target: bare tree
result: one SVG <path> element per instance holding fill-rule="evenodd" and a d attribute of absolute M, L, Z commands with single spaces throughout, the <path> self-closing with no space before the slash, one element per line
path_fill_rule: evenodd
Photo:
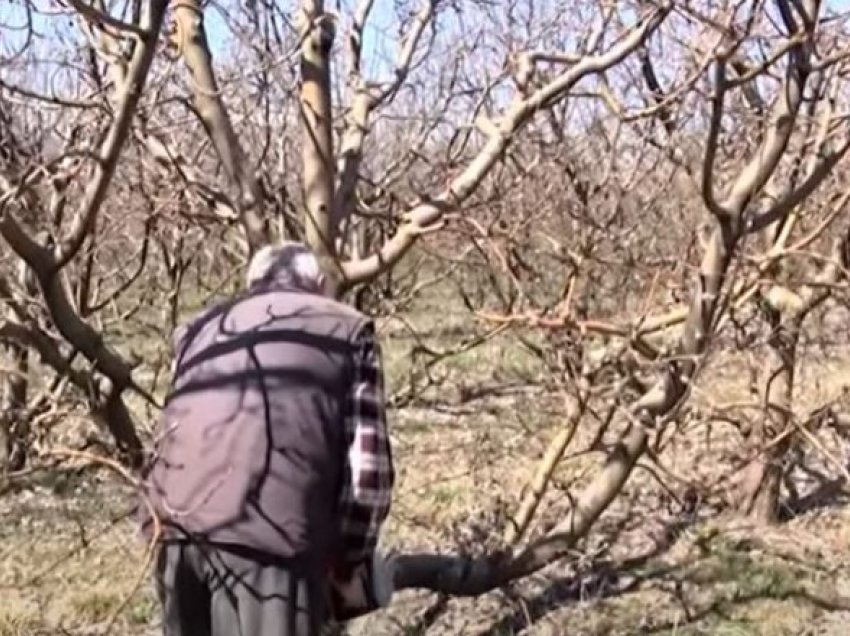
<path fill-rule="evenodd" d="M 841 119 L 826 115 L 832 141 L 826 149 L 816 143 L 805 145 L 812 152 L 810 167 L 803 178 L 777 199 L 764 191 L 774 177 L 784 179 L 781 169 L 800 114 L 811 71 L 839 63 L 836 58 L 818 59 L 814 45 L 820 7 L 816 2 L 804 4 L 775 3 L 785 39 L 765 65 L 744 75 L 749 82 L 781 59 L 784 75 L 746 162 L 729 181 L 722 198 L 717 199 L 717 159 L 722 140 L 731 138 L 722 127 L 728 95 L 746 82 L 729 78 L 727 71 L 730 61 L 762 25 L 771 24 L 764 9 L 741 16 L 733 5 L 703 23 L 712 36 L 707 37 L 713 71 L 708 129 L 700 178 L 702 199 L 713 220 L 713 228 L 706 236 L 687 311 L 679 316 L 685 321 L 671 356 L 663 356 L 657 368 L 657 379 L 621 413 L 626 427 L 595 477 L 575 499 L 568 516 L 544 536 L 525 546 L 474 559 L 424 556 L 404 556 L 397 583 L 402 587 L 426 587 L 456 594 L 477 594 L 532 572 L 569 552 L 619 492 L 639 458 L 647 450 L 651 434 L 661 434 L 681 410 L 725 312 L 748 286 L 729 274 L 740 246 L 747 237 L 779 221 L 783 223 L 797 206 L 810 196 L 848 150 L 847 130 Z M 786 352 L 795 345 L 788 335 L 796 316 L 804 315 L 810 301 L 797 303 L 802 311 L 786 314 L 786 324 L 774 334 L 774 346 Z M 557 461 L 569 432 L 557 436 L 531 491 L 537 493 L 546 482 L 547 463 Z M 586 329 L 601 329 L 616 334 L 618 329 L 576 318 L 567 313 L 548 321 Z M 603 92 L 603 98 L 623 120 L 629 111 Z M 633 334 L 634 327 L 622 331 L 624 336 Z M 520 517 L 533 503 L 525 502 Z M 838 270 L 829 267 L 831 277 Z"/>
<path fill-rule="evenodd" d="M 564 400 L 563 427 L 554 437 L 494 550 L 476 556 L 402 555 L 396 585 L 473 596 L 535 571 L 570 553 L 620 492 L 638 461 L 659 461 L 710 358 L 721 348 L 734 312 L 760 301 L 766 310 L 771 378 L 762 383 L 765 413 L 752 440 L 751 485 L 742 508 L 766 518 L 775 512 L 779 462 L 793 439 L 789 410 L 799 330 L 844 275 L 844 230 L 826 258 L 821 243 L 840 218 L 845 200 L 808 208 L 850 147 L 841 97 L 847 72 L 841 25 L 824 19 L 820 2 L 722 3 L 576 3 L 569 12 L 545 3 L 455 3 L 433 0 L 396 2 L 397 50 L 390 56 L 375 3 L 364 0 L 335 12 L 318 0 L 292 3 L 296 21 L 275 3 L 204 5 L 196 1 L 116 3 L 69 0 L 58 11 L 74 20 L 54 41 L 39 40 L 33 28 L 0 77 L 0 232 L 8 249 L 0 259 L 1 340 L 8 350 L 2 447 L 27 427 L 15 424 L 58 402 L 82 403 L 112 436 L 125 460 L 138 467 L 151 433 L 135 421 L 155 414 L 169 334 L 186 312 L 233 286 L 247 255 L 264 243 L 288 236 L 307 240 L 339 288 L 388 312 L 436 282 L 452 281 L 481 328 L 468 342 L 440 351 L 418 347 L 430 361 L 419 365 L 410 384 L 429 381 L 436 362 L 508 331 L 546 365 L 545 385 Z M 555 470 L 576 437 L 591 424 L 597 429 L 587 449 L 605 458 L 559 522 L 542 533 L 532 526 Z M 220 10 L 235 50 L 221 50 L 207 19 Z M 805 276 L 795 276 L 794 257 L 817 239 L 821 258 L 806 258 Z M 27 2 L 23 13 L 59 22 Z M 48 382 L 35 383 L 33 369 L 48 370 Z"/>
<path fill-rule="evenodd" d="M 74 349 L 83 355 L 101 376 L 98 380 L 89 374 L 72 373 L 68 376 L 78 388 L 88 394 L 93 414 L 109 427 L 121 449 L 133 464 L 141 461 L 142 446 L 122 396 L 124 390 L 133 386 L 130 365 L 102 341 L 102 335 L 81 317 L 72 300 L 62 274 L 64 269 L 78 254 L 89 238 L 96 223 L 130 128 L 154 54 L 166 7 L 166 2 L 152 2 L 146 6 L 135 28 L 128 27 L 121 21 L 110 19 L 98 9 L 85 8 L 84 20 L 105 19 L 105 30 L 130 31 L 137 40 L 121 76 L 114 78 L 114 119 L 103 134 L 102 141 L 95 149 L 82 155 L 91 162 L 91 175 L 69 227 L 61 227 L 62 216 L 51 215 L 50 203 L 41 200 L 31 182 L 42 178 L 41 170 L 28 171 L 25 167 L 7 163 L 2 174 L 4 189 L 0 232 L 6 243 L 33 273 L 53 325 Z M 44 361 L 61 375 L 67 374 L 69 364 L 61 352 L 61 343 L 32 324 L 24 308 L 10 303 L 18 321 L 5 323 L 7 337 L 24 342 L 38 351 Z M 29 219 L 42 223 L 52 216 L 60 222 L 43 241 L 38 241 L 17 216 L 20 208 Z M 58 172 L 61 159 L 54 162 L 53 174 L 48 175 L 61 181 L 68 177 Z M 60 191 L 54 199 L 57 206 L 64 209 L 64 197 Z"/>

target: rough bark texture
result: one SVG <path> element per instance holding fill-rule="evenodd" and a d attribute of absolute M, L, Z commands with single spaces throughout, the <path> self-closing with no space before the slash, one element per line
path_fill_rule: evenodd
<path fill-rule="evenodd" d="M 306 0 L 302 3 L 301 16 L 301 78 L 300 111 L 302 120 L 303 148 L 304 222 L 307 242 L 319 259 L 325 271 L 335 278 L 340 278 L 335 246 L 337 227 L 334 211 L 335 166 L 334 161 L 331 98 L 331 71 L 330 54 L 334 38 L 334 25 L 330 16 L 324 13 L 324 2 L 320 0 Z"/>

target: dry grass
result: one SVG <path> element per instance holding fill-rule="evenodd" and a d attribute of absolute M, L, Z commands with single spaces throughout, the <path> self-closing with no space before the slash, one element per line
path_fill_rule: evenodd
<path fill-rule="evenodd" d="M 353 624 L 353 634 L 562 634 L 595 636 L 625 634 L 715 635 L 844 634 L 850 614 L 844 596 L 850 596 L 850 569 L 844 568 L 850 531 L 850 508 L 840 502 L 809 512 L 773 532 L 737 527 L 734 521 L 681 513 L 648 472 L 638 469 L 623 494 L 601 520 L 575 560 L 555 565 L 534 577 L 476 599 L 456 599 L 436 607 L 433 595 L 402 592 L 390 610 Z M 563 417 L 560 397 L 547 394 L 532 381 L 540 372 L 534 360 L 510 338 L 500 338 L 451 359 L 434 370 L 447 376 L 444 386 L 427 390 L 428 405 L 401 409 L 392 414 L 398 476 L 396 500 L 387 535 L 387 543 L 400 549 L 458 550 L 480 548 L 503 530 L 501 514 L 514 508 L 531 471 Z M 0 636 L 100 633 L 109 617 L 133 588 L 145 549 L 126 516 L 132 495 L 106 475 L 38 474 L 24 486 L 0 498 Z M 717 427 L 707 450 L 704 429 L 685 430 L 661 459 L 676 474 L 707 479 L 721 469 L 728 449 L 740 443 L 728 428 Z M 157 607 L 147 582 L 126 606 L 112 634 L 156 635 Z M 413 339 L 392 321 L 383 327 L 390 393 L 405 388 Z M 580 453 L 564 462 L 539 523 L 562 515 L 567 502 L 562 489 L 583 479 L 600 456 Z M 736 366 L 729 358 L 714 363 L 702 383 L 731 401 L 740 386 L 728 371 Z M 463 317 L 442 315 L 439 332 L 427 340 L 433 348 L 452 346 L 464 337 L 453 329 Z M 816 403 L 836 390 L 835 382 L 806 370 L 807 402 Z M 508 387 L 502 394 L 470 398 L 467 388 L 482 385 Z M 824 360 L 824 372 L 835 378 L 840 359 Z M 836 440 L 825 440 L 837 455 L 844 455 Z M 577 447 L 591 434 L 582 430 Z"/>
<path fill-rule="evenodd" d="M 62 630 L 85 633 L 105 624 L 133 588 L 141 568 L 144 545 L 134 537 L 134 530 L 125 517 L 131 500 L 129 491 L 109 480 L 66 473 L 62 475 L 43 474 L 25 489 L 8 494 L 0 500 L 2 549 L 0 553 L 0 585 L 3 601 L 0 605 L 0 635 L 57 634 Z M 155 606 L 148 592 L 135 595 L 127 606 L 114 633 L 143 633 L 144 627 L 154 619 Z"/>

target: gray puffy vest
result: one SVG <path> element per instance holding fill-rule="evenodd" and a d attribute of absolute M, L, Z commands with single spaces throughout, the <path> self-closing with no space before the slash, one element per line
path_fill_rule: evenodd
<path fill-rule="evenodd" d="M 350 307 L 325 297 L 277 284 L 267 284 L 198 316 L 177 337 L 173 387 L 164 409 L 156 452 L 146 477 L 146 492 L 165 524 L 167 536 L 192 535 L 214 542 L 236 544 L 283 557 L 307 556 L 326 561 L 333 551 L 337 527 L 336 508 L 347 448 L 342 421 L 352 377 L 352 341 L 367 319 Z"/>

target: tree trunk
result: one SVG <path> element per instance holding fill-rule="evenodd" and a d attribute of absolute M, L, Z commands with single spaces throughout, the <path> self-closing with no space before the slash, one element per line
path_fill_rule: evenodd
<path fill-rule="evenodd" d="M 0 472 L 18 470 L 22 468 L 26 458 L 26 405 L 28 390 L 27 372 L 29 364 L 27 347 L 17 344 L 10 344 L 7 348 L 10 370 L 3 380 L 2 389 L 2 403 L 0 403 Z"/>
<path fill-rule="evenodd" d="M 744 493 L 740 508 L 743 514 L 762 524 L 773 524 L 779 520 L 779 508 L 781 477 L 781 467 L 779 463 L 788 447 L 769 453 L 752 462 L 745 475 L 744 488 Z"/>
<path fill-rule="evenodd" d="M 333 208 L 334 202 L 335 170 L 333 146 L 330 55 L 335 33 L 333 21 L 324 11 L 324 2 L 320 0 L 304 0 L 301 9 L 301 35 L 302 39 L 301 58 L 301 85 L 300 102 L 303 139 L 302 143 L 304 202 L 304 222 L 306 241 L 316 255 L 326 273 L 338 280 L 340 276 L 339 265 L 336 258 L 335 241 L 338 229 Z"/>
<path fill-rule="evenodd" d="M 28 391 L 29 347 L 24 344 L 16 342 L 7 344 L 6 349 L 9 367 L 8 372 L 3 378 L 0 394 L 0 476 L 7 471 L 14 471 L 22 468 L 26 458 L 26 441 L 27 433 L 26 410 Z M 36 285 L 25 262 L 19 261 L 17 276 L 19 285 L 30 294 L 35 293 Z M 15 318 L 9 309 L 10 317 Z"/>
<path fill-rule="evenodd" d="M 797 296 L 783 289 L 783 298 L 793 301 L 789 304 L 778 304 L 775 299 L 765 298 L 765 312 L 771 328 L 766 355 L 765 376 L 762 394 L 764 410 L 752 433 L 752 446 L 756 455 L 744 473 L 743 495 L 739 505 L 739 512 L 762 523 L 775 523 L 779 518 L 779 506 L 784 457 L 792 445 L 794 437 L 793 430 L 792 398 L 797 346 L 800 328 L 804 314 L 802 304 Z"/>

